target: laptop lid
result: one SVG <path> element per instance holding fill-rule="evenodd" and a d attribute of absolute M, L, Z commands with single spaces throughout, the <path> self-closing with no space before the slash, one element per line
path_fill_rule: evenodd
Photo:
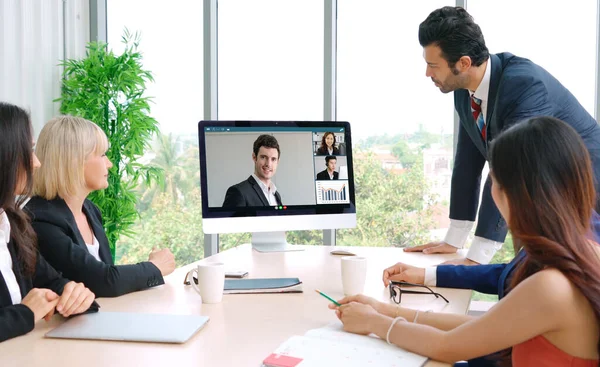
<path fill-rule="evenodd" d="M 209 317 L 196 315 L 149 314 L 112 312 L 100 312 L 74 317 L 44 335 L 49 338 L 84 339 L 148 342 L 169 343 L 184 343 L 209 321 Z"/>

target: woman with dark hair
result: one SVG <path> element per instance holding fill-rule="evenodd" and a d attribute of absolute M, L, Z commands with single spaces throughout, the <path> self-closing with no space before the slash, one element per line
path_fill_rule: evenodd
<path fill-rule="evenodd" d="M 317 155 L 340 155 L 339 148 L 335 147 L 336 141 L 335 136 L 333 132 L 325 132 L 321 140 L 321 144 L 317 151 Z"/>
<path fill-rule="evenodd" d="M 21 208 L 32 187 L 32 171 L 41 165 L 33 152 L 31 123 L 27 112 L 16 106 L 0 102 L 0 135 L 2 139 L 0 146 L 0 240 L 0 342 L 27 333 L 33 329 L 35 323 L 43 318 L 49 320 L 55 311 L 66 317 L 84 312 L 89 309 L 96 311 L 99 307 L 94 303 L 94 294 L 81 283 L 76 283 L 63 278 L 39 255 L 36 243 L 36 237 L 28 218 Z"/>
<path fill-rule="evenodd" d="M 493 141 L 490 148 L 490 171 L 492 179 L 492 197 L 512 232 L 516 252 L 524 251 L 525 255 L 519 264 L 512 279 L 510 293 L 481 317 L 435 313 L 425 313 L 380 302 L 362 295 L 344 298 L 336 312 L 347 331 L 364 334 L 374 333 L 390 342 L 410 351 L 438 360 L 451 362 L 475 358 L 512 347 L 512 365 L 517 366 L 599 366 L 600 272 L 600 247 L 591 240 L 590 219 L 596 201 L 592 168 L 588 151 L 576 131 L 564 122 L 551 117 L 539 117 L 527 120 L 510 128 Z"/>

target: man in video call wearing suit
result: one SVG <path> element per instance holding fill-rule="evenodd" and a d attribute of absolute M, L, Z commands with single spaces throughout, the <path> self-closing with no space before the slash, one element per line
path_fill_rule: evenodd
<path fill-rule="evenodd" d="M 258 137 L 253 145 L 252 159 L 254 162 L 254 173 L 247 179 L 239 183 L 228 188 L 223 204 L 223 208 L 232 207 L 274 206 L 282 204 L 281 196 L 272 180 L 276 172 L 280 156 L 280 150 L 278 142 L 272 135 L 263 134 Z"/>
<path fill-rule="evenodd" d="M 336 167 L 337 158 L 334 156 L 329 155 L 325 157 L 325 161 L 327 169 L 326 169 L 322 171 L 317 174 L 317 180 L 338 180 L 339 174 L 339 173 L 335 171 Z"/>

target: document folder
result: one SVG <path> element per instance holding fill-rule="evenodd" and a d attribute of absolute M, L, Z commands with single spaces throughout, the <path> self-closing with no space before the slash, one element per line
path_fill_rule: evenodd
<path fill-rule="evenodd" d="M 224 286 L 224 294 L 253 293 L 299 293 L 303 292 L 302 287 L 302 282 L 297 278 L 262 278 L 258 279 L 226 279 Z"/>

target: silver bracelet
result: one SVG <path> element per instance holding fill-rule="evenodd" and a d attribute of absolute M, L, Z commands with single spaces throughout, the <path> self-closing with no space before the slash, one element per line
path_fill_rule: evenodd
<path fill-rule="evenodd" d="M 396 317 L 392 322 L 387 332 L 386 339 L 387 343 L 391 345 L 391 343 L 389 339 L 392 328 L 393 328 L 397 321 L 401 320 L 404 321 L 408 321 L 404 318 L 399 316 L 400 317 Z"/>

